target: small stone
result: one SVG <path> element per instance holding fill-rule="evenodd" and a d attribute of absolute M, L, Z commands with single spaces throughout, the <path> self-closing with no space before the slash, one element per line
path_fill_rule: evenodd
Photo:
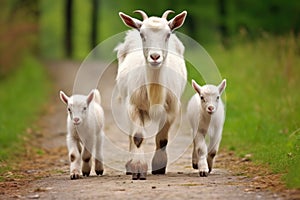
<path fill-rule="evenodd" d="M 42 187 L 40 187 L 36 189 L 35 188 L 34 192 L 44 192 L 54 189 L 51 187 L 44 187 L 46 188 Z"/>
<path fill-rule="evenodd" d="M 39 199 L 40 197 L 40 195 L 36 194 L 32 195 L 26 197 L 29 199 Z"/>

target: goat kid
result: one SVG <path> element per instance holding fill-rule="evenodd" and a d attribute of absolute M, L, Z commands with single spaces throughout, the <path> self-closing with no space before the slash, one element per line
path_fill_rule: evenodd
<path fill-rule="evenodd" d="M 102 108 L 100 104 L 101 102 L 101 98 L 98 90 L 94 88 L 87 96 L 81 95 L 74 95 L 69 97 L 62 91 L 60 91 L 60 98 L 67 106 L 68 113 L 67 122 L 67 145 L 70 163 L 70 179 L 76 179 L 80 178 L 80 168 L 81 166 L 82 176 L 89 176 L 90 174 L 92 162 L 91 158 L 92 154 L 95 159 L 95 171 L 97 175 L 102 175 L 103 173 L 102 145 L 102 139 L 104 134 L 103 130 L 104 122 L 104 113 Z M 81 164 L 81 158 L 83 162 Z"/>
<path fill-rule="evenodd" d="M 225 118 L 224 106 L 221 99 L 221 96 L 226 86 L 226 80 L 224 79 L 218 86 L 212 85 L 207 85 L 201 86 L 197 84 L 193 79 L 192 82 L 192 86 L 197 93 L 192 97 L 188 104 L 187 111 L 188 118 L 192 128 L 193 138 L 193 142 L 194 146 L 192 156 L 192 165 L 194 169 L 199 169 L 199 173 L 200 177 L 206 177 L 212 170 L 214 158 L 218 150 L 222 135 L 223 126 Z M 209 145 L 207 148 L 205 137 L 208 133 L 209 137 Z"/>

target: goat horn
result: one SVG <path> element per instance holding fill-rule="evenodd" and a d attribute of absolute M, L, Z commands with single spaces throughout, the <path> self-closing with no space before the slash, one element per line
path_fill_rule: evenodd
<path fill-rule="evenodd" d="M 138 13 L 142 15 L 143 19 L 143 20 L 148 19 L 148 17 L 146 13 L 144 11 L 140 10 L 135 10 L 134 13 Z"/>
<path fill-rule="evenodd" d="M 170 13 L 174 13 L 174 11 L 172 10 L 168 10 L 164 12 L 162 16 L 162 18 L 168 19 L 167 18 L 167 17 Z"/>

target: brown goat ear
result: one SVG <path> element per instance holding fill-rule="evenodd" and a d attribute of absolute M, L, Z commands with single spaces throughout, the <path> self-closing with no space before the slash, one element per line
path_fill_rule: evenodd
<path fill-rule="evenodd" d="M 68 105 L 69 97 L 62 91 L 60 91 L 60 98 L 64 104 L 65 103 L 67 105 Z"/>
<path fill-rule="evenodd" d="M 172 19 L 169 22 L 169 26 L 172 31 L 176 30 L 176 29 L 181 27 L 183 24 L 185 20 L 187 13 L 188 12 L 184 11 L 183 12 L 177 15 Z"/>
<path fill-rule="evenodd" d="M 192 80 L 192 86 L 197 93 L 200 94 L 201 94 L 201 86 L 196 83 L 196 81 Z"/>
<path fill-rule="evenodd" d="M 129 27 L 139 30 L 142 25 L 142 22 L 139 20 L 131 17 L 121 12 L 119 12 L 119 15 L 122 20 L 124 23 L 125 24 Z"/>

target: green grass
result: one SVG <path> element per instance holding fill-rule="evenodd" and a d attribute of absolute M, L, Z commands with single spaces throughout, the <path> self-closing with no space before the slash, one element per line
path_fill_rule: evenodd
<path fill-rule="evenodd" d="M 283 173 L 283 179 L 288 187 L 293 188 L 300 188 L 300 101 L 299 103 L 300 95 L 299 89 L 300 79 L 300 59 L 299 50 L 300 38 L 289 35 L 285 37 L 274 37 L 268 36 L 259 40 L 236 45 L 228 50 L 216 47 L 210 48 L 209 53 L 217 64 L 223 77 L 227 79 L 226 98 L 227 113 L 221 146 L 231 150 L 235 150 L 238 155 L 252 154 L 254 162 L 269 166 L 272 171 L 276 173 Z"/>
<path fill-rule="evenodd" d="M 16 71 L 5 79 L 0 81 L 0 103 L 1 107 L 0 116 L 0 173 L 9 168 L 6 164 L 8 160 L 15 159 L 14 157 L 23 151 L 24 146 L 22 144 L 27 129 L 33 126 L 33 122 L 39 115 L 42 107 L 45 102 L 50 89 L 49 81 L 44 68 L 36 59 L 28 55 L 23 61 Z"/>

